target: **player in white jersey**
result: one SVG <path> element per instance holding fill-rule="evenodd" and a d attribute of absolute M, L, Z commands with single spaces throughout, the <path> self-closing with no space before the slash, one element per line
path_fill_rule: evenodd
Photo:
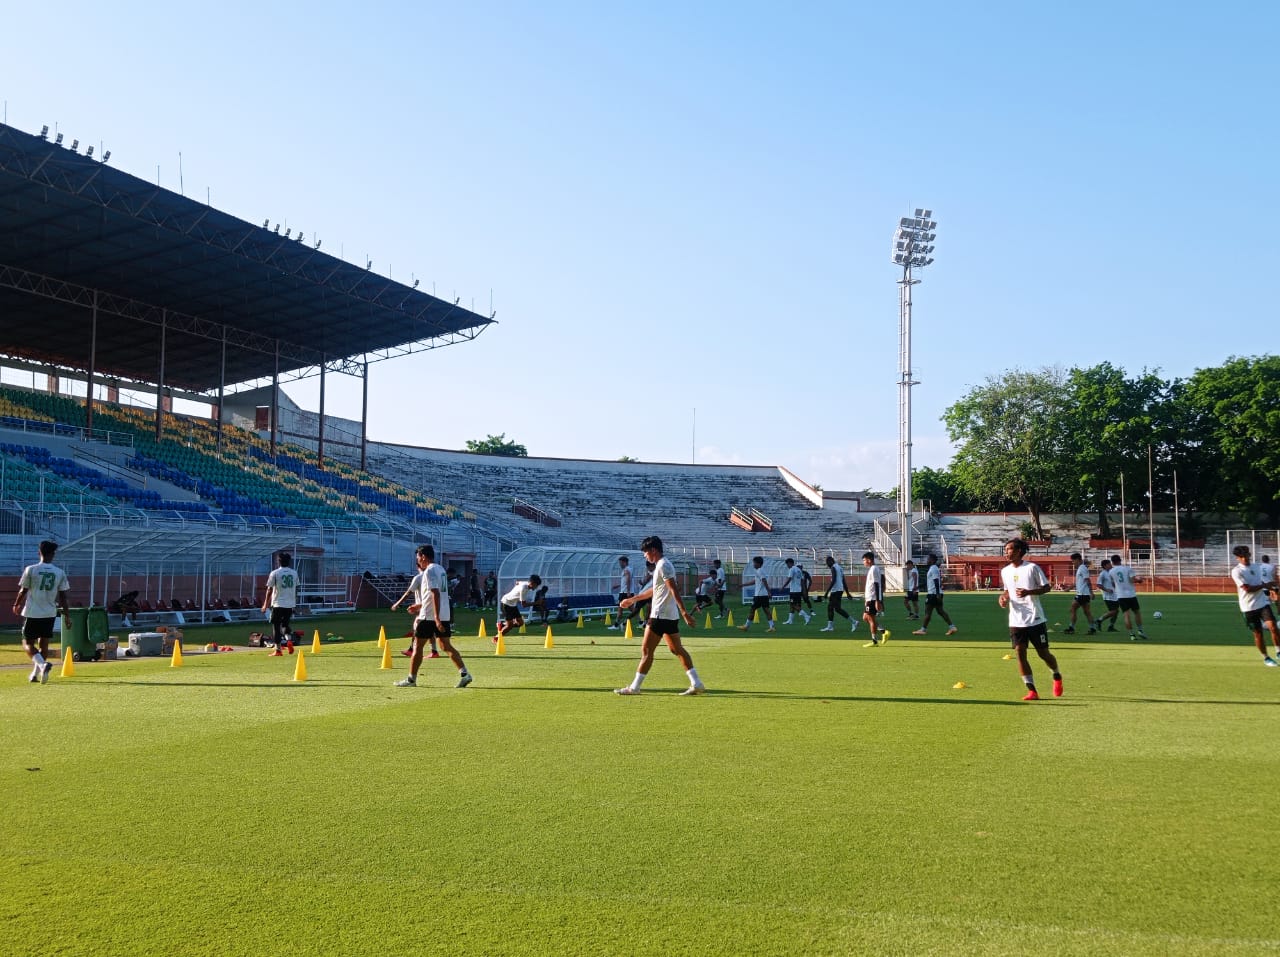
<path fill-rule="evenodd" d="M 716 579 L 716 591 L 715 598 L 719 614 L 715 616 L 718 621 L 726 615 L 724 600 L 727 592 L 727 576 L 720 560 L 716 558 L 712 564 L 712 573 Z"/>
<path fill-rule="evenodd" d="M 285 648 L 293 655 L 294 649 L 291 619 L 297 603 L 298 577 L 292 566 L 292 555 L 286 551 L 277 554 L 278 567 L 268 575 L 262 608 L 265 614 L 270 608 L 270 619 L 275 647 L 272 655 L 282 655 Z"/>
<path fill-rule="evenodd" d="M 1105 614 L 1095 619 L 1093 623 L 1095 629 L 1100 631 L 1103 621 L 1109 621 L 1107 632 L 1116 632 L 1115 623 L 1119 614 L 1119 604 L 1115 596 L 1114 582 L 1111 571 L 1112 566 L 1110 559 L 1104 559 L 1100 563 L 1100 570 L 1097 577 L 1097 584 L 1105 606 L 1107 610 Z"/>
<path fill-rule="evenodd" d="M 945 634 L 950 637 L 959 631 L 943 606 L 944 602 L 942 574 L 936 553 L 929 553 L 926 558 L 926 592 L 925 615 L 920 628 L 912 632 L 913 635 L 925 636 L 932 617 L 935 613 L 947 623 L 948 628 Z"/>
<path fill-rule="evenodd" d="M 788 557 L 784 562 L 788 570 L 788 592 L 790 604 L 790 612 L 784 624 L 792 624 L 796 613 L 802 616 L 806 625 L 810 622 L 812 614 L 803 609 L 804 593 L 804 573 L 802 568 L 795 563 L 794 559 Z"/>
<path fill-rule="evenodd" d="M 862 619 L 868 623 L 871 631 L 871 640 L 863 647 L 875 647 L 884 643 L 883 633 L 878 631 L 878 617 L 883 611 L 884 577 L 882 568 L 876 564 L 874 552 L 869 551 L 863 554 L 863 563 L 866 570 L 864 589 L 864 607 Z"/>
<path fill-rule="evenodd" d="M 716 589 L 716 579 L 714 574 L 709 574 L 701 580 L 695 594 L 695 611 L 700 611 L 711 606 L 714 602 L 714 597 Z"/>
<path fill-rule="evenodd" d="M 692 628 L 694 623 L 681 598 L 674 568 L 671 562 L 663 557 L 663 543 L 658 536 L 648 536 L 641 542 L 640 549 L 647 561 L 653 563 L 652 584 L 648 589 L 622 602 L 625 608 L 651 601 L 651 614 L 646 624 L 643 638 L 641 659 L 635 676 L 629 685 L 616 689 L 614 693 L 625 696 L 639 695 L 645 678 L 651 668 L 658 643 L 665 639 L 669 649 L 683 664 L 691 685 L 680 695 L 691 696 L 703 694 L 705 690 L 695 668 L 691 657 L 682 644 L 679 629 L 682 620 Z"/>
<path fill-rule="evenodd" d="M 915 620 L 919 618 L 919 572 L 913 560 L 907 559 L 904 568 L 904 605 L 907 620 Z"/>
<path fill-rule="evenodd" d="M 1024 560 L 1028 549 L 1027 543 L 1021 539 L 1012 539 L 1005 543 L 1004 553 L 1009 563 L 1001 569 L 1002 589 L 999 596 L 999 607 L 1007 609 L 1011 643 L 1017 654 L 1019 672 L 1027 690 L 1023 700 L 1039 700 L 1027 654 L 1028 645 L 1034 645 L 1039 656 L 1052 669 L 1054 697 L 1063 695 L 1063 682 L 1056 658 L 1049 649 L 1046 619 L 1039 596 L 1048 593 L 1052 586 L 1038 565 Z"/>
<path fill-rule="evenodd" d="M 832 556 L 826 556 L 825 562 L 829 569 L 830 579 L 826 593 L 828 624 L 821 630 L 825 632 L 834 631 L 834 616 L 838 614 L 852 622 L 851 631 L 856 631 L 858 620 L 850 616 L 842 607 L 842 596 L 854 597 L 847 591 L 847 582 L 842 567 L 836 562 Z"/>
<path fill-rule="evenodd" d="M 1137 575 L 1132 567 L 1124 564 L 1120 555 L 1116 554 L 1111 557 L 1112 564 L 1111 573 L 1119 611 L 1124 613 L 1125 626 L 1129 631 L 1130 640 L 1148 639 L 1143 629 L 1143 623 L 1136 588 Z M 1136 622 L 1136 635 L 1133 629 Z"/>
<path fill-rule="evenodd" d="M 532 605 L 538 588 L 543 584 L 540 575 L 529 575 L 528 581 L 517 582 L 500 600 L 500 611 L 501 617 L 497 625 L 497 633 L 492 640 L 496 642 L 498 638 L 511 631 L 525 625 L 522 610 L 522 605 Z"/>
<path fill-rule="evenodd" d="M 45 539 L 39 543 L 38 550 L 40 561 L 25 568 L 20 577 L 18 590 L 13 605 L 13 613 L 23 617 L 22 642 L 23 650 L 34 666 L 28 680 L 32 683 L 47 683 L 53 665 L 47 661 L 49 644 L 59 612 L 67 613 L 69 584 L 65 571 L 52 563 L 58 547 L 56 543 Z"/>
<path fill-rule="evenodd" d="M 619 586 L 618 603 L 635 593 L 633 572 L 629 565 L 629 557 L 620 555 L 618 562 L 620 568 L 619 577 Z M 622 626 L 623 610 L 619 604 L 617 619 L 613 624 L 608 626 L 608 630 L 619 630 Z"/>
<path fill-rule="evenodd" d="M 410 586 L 415 600 L 407 609 L 414 616 L 414 647 L 409 676 L 394 683 L 399 687 L 414 687 L 427 641 L 433 639 L 443 648 L 459 672 L 458 688 L 466 688 L 473 680 L 460 654 L 451 642 L 451 608 L 446 571 L 435 560 L 434 548 L 430 545 L 421 545 L 416 549 L 415 559 L 418 570 Z M 394 611 L 400 605 L 398 600 L 392 607 Z"/>
<path fill-rule="evenodd" d="M 1255 646 L 1263 658 L 1264 666 L 1276 668 L 1280 657 L 1280 632 L 1269 600 L 1260 566 L 1251 564 L 1249 547 L 1241 544 L 1232 550 L 1238 562 L 1229 574 L 1237 589 L 1238 603 L 1246 625 L 1253 634 Z M 1273 644 L 1277 648 L 1276 659 L 1268 655 L 1263 628 L 1270 632 Z"/>
<path fill-rule="evenodd" d="M 775 629 L 771 614 L 772 597 L 769 584 L 763 570 L 763 557 L 757 556 L 752 559 L 752 570 L 744 578 L 750 576 L 753 583 L 753 598 L 752 607 L 744 624 L 739 626 L 740 630 L 748 631 L 755 618 L 762 618 L 767 624 L 767 630 L 772 633 Z"/>
<path fill-rule="evenodd" d="M 1064 634 L 1074 634 L 1078 610 L 1083 610 L 1085 619 L 1088 624 L 1088 635 L 1096 634 L 1096 626 L 1091 614 L 1092 586 L 1088 564 L 1079 552 L 1070 554 L 1075 576 L 1075 594 L 1070 609 L 1070 623 L 1064 630 Z"/>
<path fill-rule="evenodd" d="M 1280 596 L 1275 579 L 1275 567 L 1272 563 L 1269 555 L 1263 554 L 1259 563 L 1259 571 L 1263 581 L 1264 589 L 1270 600 L 1280 600 Z"/>

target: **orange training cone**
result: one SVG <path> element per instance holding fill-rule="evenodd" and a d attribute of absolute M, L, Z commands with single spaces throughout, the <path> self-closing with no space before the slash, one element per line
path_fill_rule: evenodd
<path fill-rule="evenodd" d="M 632 626 L 632 622 L 630 618 L 628 618 L 626 624 L 624 638 L 628 640 L 634 639 L 634 635 Z"/>
<path fill-rule="evenodd" d="M 384 641 L 383 646 L 383 652 L 380 670 L 393 670 L 392 656 L 391 649 L 389 642 Z"/>
<path fill-rule="evenodd" d="M 479 627 L 477 637 L 479 638 L 483 638 L 487 637 L 485 622 L 482 616 L 479 623 Z"/>
<path fill-rule="evenodd" d="M 320 654 L 321 644 L 321 638 L 318 629 L 314 632 L 311 652 L 314 656 Z"/>
<path fill-rule="evenodd" d="M 75 672 L 73 654 L 69 646 L 64 646 L 61 650 L 62 664 L 61 666 L 60 677 L 64 678 L 75 677 Z"/>
<path fill-rule="evenodd" d="M 378 647 L 381 648 L 386 647 L 387 641 L 385 629 L 385 626 L 380 626 L 378 640 Z"/>
<path fill-rule="evenodd" d="M 305 664 L 305 656 L 301 649 L 298 649 L 297 660 L 293 680 L 299 682 L 303 682 L 307 680 L 307 672 Z"/>
<path fill-rule="evenodd" d="M 180 640 L 175 640 L 171 660 L 171 668 L 178 668 L 183 666 L 183 657 Z"/>
<path fill-rule="evenodd" d="M 504 633 L 500 631 L 498 635 L 494 654 L 497 656 L 505 655 L 506 651 L 505 646 Z"/>
<path fill-rule="evenodd" d="M 546 635 L 544 645 L 545 649 L 554 649 L 554 639 L 551 626 L 547 626 Z"/>

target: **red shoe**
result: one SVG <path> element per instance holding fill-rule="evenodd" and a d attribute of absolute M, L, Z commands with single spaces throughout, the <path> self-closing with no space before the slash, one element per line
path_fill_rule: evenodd
<path fill-rule="evenodd" d="M 406 657 L 412 657 L 413 653 L 412 647 L 402 650 L 402 655 Z"/>
<path fill-rule="evenodd" d="M 288 641 L 286 644 L 287 650 L 289 655 L 292 655 L 294 652 L 294 645 L 292 641 Z"/>
<path fill-rule="evenodd" d="M 283 652 L 277 647 L 273 652 L 271 652 L 269 656 L 283 656 Z"/>
<path fill-rule="evenodd" d="M 432 650 L 428 657 L 434 659 L 441 658 L 439 651 Z"/>
<path fill-rule="evenodd" d="M 1021 699 L 1025 701 L 1039 700 L 1040 697 L 1035 689 L 1030 689 L 1027 694 Z"/>
<path fill-rule="evenodd" d="M 1056 679 L 1053 681 L 1052 692 L 1055 697 L 1061 697 L 1063 694 L 1063 683 L 1061 679 Z"/>

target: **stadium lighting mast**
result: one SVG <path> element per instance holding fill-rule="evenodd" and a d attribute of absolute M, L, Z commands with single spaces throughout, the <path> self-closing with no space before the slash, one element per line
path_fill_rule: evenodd
<path fill-rule="evenodd" d="M 916 208 L 914 217 L 901 217 L 893 239 L 892 261 L 902 268 L 902 278 L 898 280 L 900 311 L 899 338 L 900 375 L 899 388 L 899 470 L 898 503 L 901 543 L 900 564 L 912 557 L 911 540 L 912 468 L 912 419 L 911 388 L 918 383 L 912 377 L 912 286 L 920 281 L 913 276 L 913 271 L 932 264 L 936 225 L 931 210 Z"/>

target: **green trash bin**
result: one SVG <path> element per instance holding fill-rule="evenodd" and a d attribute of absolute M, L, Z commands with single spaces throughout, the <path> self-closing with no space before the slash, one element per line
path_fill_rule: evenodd
<path fill-rule="evenodd" d="M 69 651 L 74 661 L 84 661 L 93 660 L 98 656 L 97 641 L 92 636 L 91 627 L 93 632 L 101 632 L 102 636 L 101 640 L 105 641 L 108 626 L 105 608 L 76 608 L 68 608 L 63 617 L 62 628 L 62 646 L 64 657 Z"/>

